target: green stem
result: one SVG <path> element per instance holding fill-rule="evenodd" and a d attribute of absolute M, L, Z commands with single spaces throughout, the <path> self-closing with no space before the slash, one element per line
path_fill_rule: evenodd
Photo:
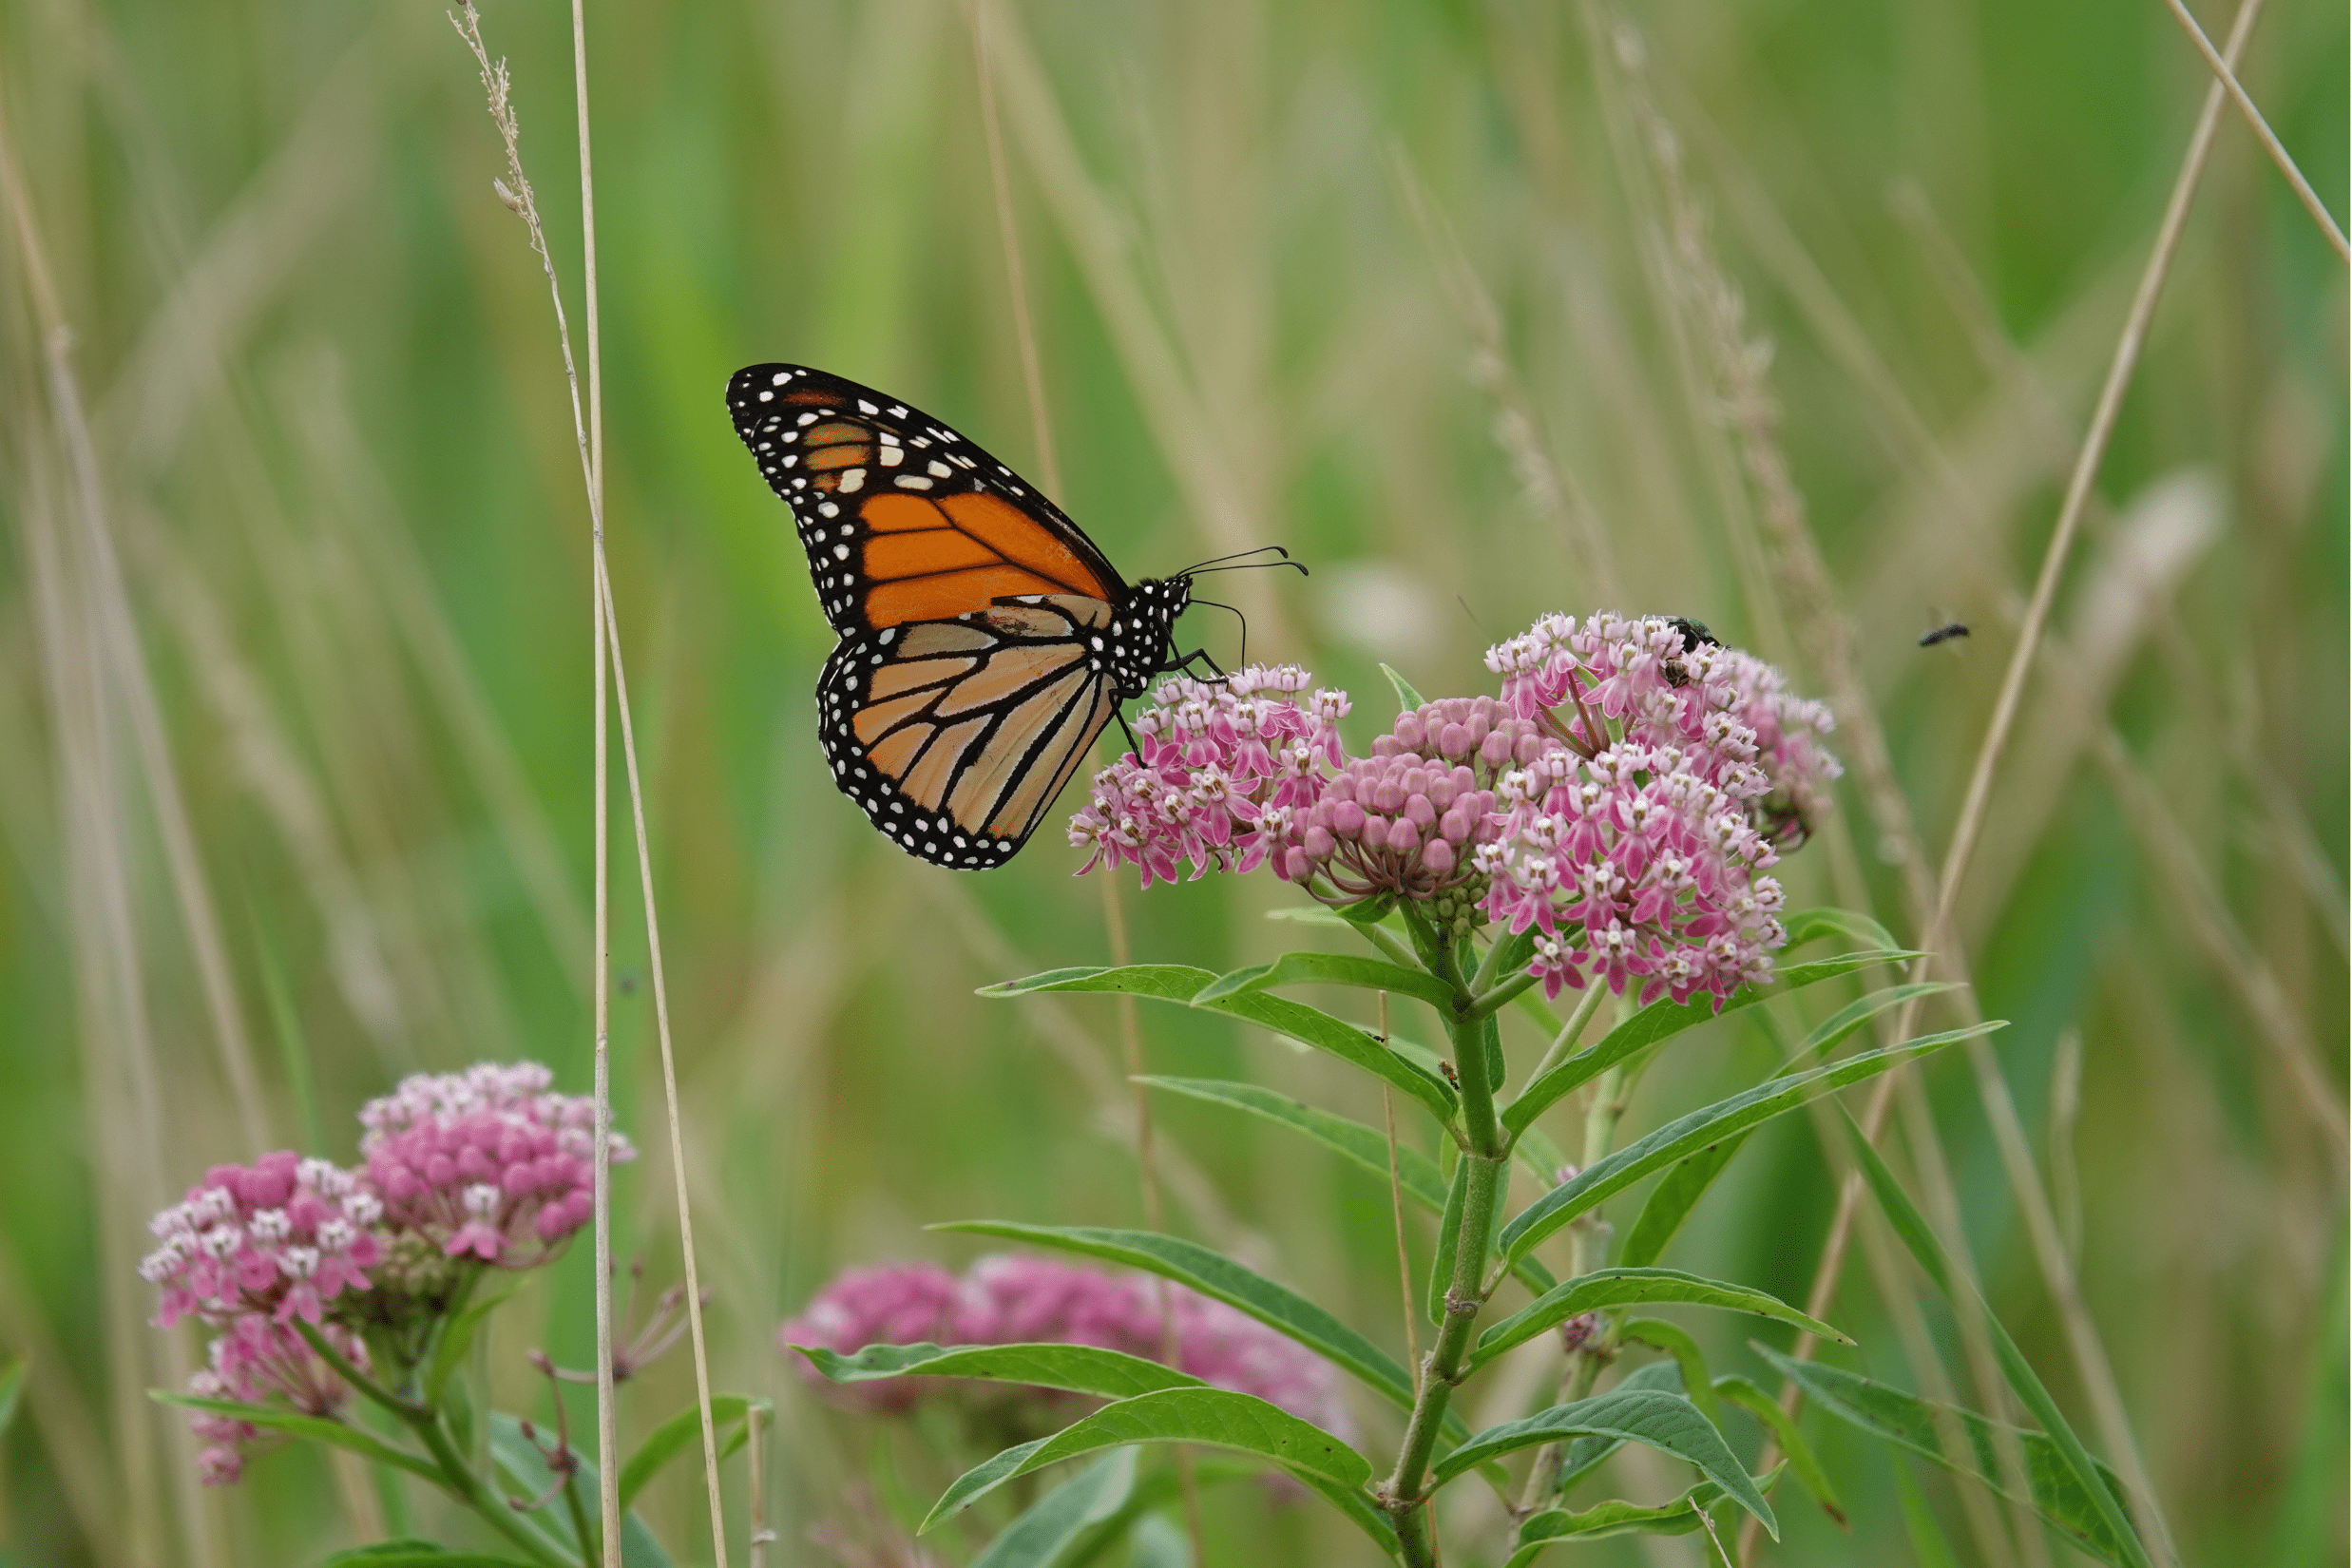
<path fill-rule="evenodd" d="M 1570 1054 L 1585 1026 L 1607 992 L 1605 986 L 1589 983 L 1580 994 L 1576 1007 L 1539 1062 L 1524 1081 L 1531 1084 L 1540 1080 Z"/>
<path fill-rule="evenodd" d="M 444 1488 L 472 1508 L 489 1526 L 523 1549 L 545 1568 L 572 1568 L 540 1533 L 525 1524 L 501 1499 L 493 1495 L 457 1451 L 443 1429 L 437 1412 L 391 1392 L 339 1352 L 315 1326 L 296 1317 L 293 1326 L 315 1352 L 348 1385 L 390 1412 L 414 1431 L 442 1472 Z"/>
<path fill-rule="evenodd" d="M 492 1493 L 460 1455 L 437 1419 L 429 1418 L 412 1424 L 442 1470 L 449 1489 L 489 1526 L 529 1555 L 542 1568 L 573 1568 L 572 1564 L 538 1531 L 527 1524 L 504 1499 Z"/>
<path fill-rule="evenodd" d="M 1405 967 L 1419 967 L 1419 961 L 1408 945 L 1399 939 L 1391 932 L 1379 925 L 1359 925 L 1354 927 L 1392 961 Z"/>
<path fill-rule="evenodd" d="M 574 1470 L 564 1477 L 564 1497 L 573 1527 L 575 1539 L 580 1547 L 582 1568 L 596 1568 L 601 1557 L 600 1543 L 592 1531 L 578 1492 L 578 1470 Z"/>
<path fill-rule="evenodd" d="M 1586 1117 L 1580 1165 L 1586 1169 L 1607 1157 L 1613 1147 L 1616 1126 L 1631 1097 L 1624 1068 L 1612 1066 L 1597 1079 Z M 1615 1358 L 1616 1351 L 1613 1335 L 1588 1341 L 1570 1351 L 1562 1372 L 1558 1403 L 1568 1404 L 1590 1396 L 1600 1371 Z M 1515 1511 L 1520 1518 L 1548 1505 L 1558 1488 L 1567 1445 L 1557 1441 L 1540 1446 Z M 1598 1266 L 1603 1233 L 1596 1212 L 1580 1218 L 1571 1229 L 1571 1277 L 1579 1276 Z M 1603 987 L 1592 985 L 1562 1037 L 1569 1038 L 1594 1008 Z"/>
<path fill-rule="evenodd" d="M 1427 1474 L 1454 1387 L 1463 1379 L 1482 1300 L 1482 1282 L 1487 1246 L 1508 1175 L 1509 1147 L 1495 1112 L 1482 1025 L 1467 1014 L 1471 996 L 1463 981 L 1455 948 L 1434 946 L 1431 969 L 1455 989 L 1457 1000 L 1448 1024 L 1469 1147 L 1463 1157 L 1470 1162 L 1440 1336 L 1426 1359 L 1395 1470 L 1378 1494 L 1395 1522 L 1408 1568 L 1432 1568 L 1436 1560 L 1426 1485 Z"/>
<path fill-rule="evenodd" d="M 1521 972 L 1499 985 L 1481 990 L 1468 1015 L 1472 1021 L 1481 1020 L 1494 1013 L 1529 989 L 1537 983 L 1539 977 L 1530 972 Z"/>

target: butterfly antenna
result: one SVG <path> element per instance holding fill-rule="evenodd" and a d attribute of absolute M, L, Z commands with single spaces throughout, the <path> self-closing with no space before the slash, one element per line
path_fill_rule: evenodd
<path fill-rule="evenodd" d="M 1247 652 L 1248 625 L 1246 616 L 1236 607 L 1227 604 L 1195 597 L 1189 602 L 1193 604 L 1219 608 L 1234 615 L 1241 624 L 1241 651 L 1236 667 L 1246 668 L 1248 664 Z"/>
<path fill-rule="evenodd" d="M 1186 577 L 1198 575 L 1211 570 L 1249 569 L 1288 566 L 1299 570 L 1302 575 L 1309 575 L 1307 566 L 1290 558 L 1288 550 L 1278 545 L 1266 545 L 1256 549 L 1211 559 L 1185 568 L 1176 575 Z M 1270 553 L 1280 558 L 1272 561 L 1255 561 L 1248 558 L 1266 555 Z"/>

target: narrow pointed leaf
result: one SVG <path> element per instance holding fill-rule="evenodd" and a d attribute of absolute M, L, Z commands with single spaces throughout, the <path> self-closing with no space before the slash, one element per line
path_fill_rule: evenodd
<path fill-rule="evenodd" d="M 148 1397 L 163 1405 L 231 1417 L 263 1430 L 279 1432 L 343 1448 L 373 1462 L 410 1472 L 439 1484 L 445 1480 L 436 1464 L 396 1447 L 361 1429 L 335 1420 L 268 1406 L 151 1389 Z"/>
<path fill-rule="evenodd" d="M 1340 985 L 1418 998 L 1449 1012 L 1455 998 L 1451 987 L 1429 972 L 1362 955 L 1292 951 L 1272 962 L 1229 972 L 1196 992 L 1193 1000 L 1199 1004 L 1288 985 L 1310 984 Z"/>
<path fill-rule="evenodd" d="M 1189 1002 L 1195 993 L 1216 977 L 1210 971 L 1183 966 L 1162 965 L 1138 965 L 1120 967 L 1086 966 L 1064 967 L 980 988 L 976 994 L 992 998 L 1008 998 L 1042 992 L 1085 992 L 1125 994 L 1176 1002 Z"/>
<path fill-rule="evenodd" d="M 921 1344 L 870 1346 L 851 1356 L 821 1348 L 793 1346 L 829 1381 L 845 1384 L 877 1381 L 907 1375 L 974 1378 L 1050 1388 L 1112 1399 L 1122 1399 L 1173 1386 L 1199 1386 L 1200 1380 L 1150 1360 L 1093 1346 L 1048 1343 L 940 1347 Z"/>
<path fill-rule="evenodd" d="M 625 1510 L 659 1469 L 691 1446 L 698 1453 L 701 1434 L 699 1407 L 689 1407 L 661 1424 L 646 1436 L 622 1466 L 619 1482 L 620 1505 Z M 740 1395 L 718 1394 L 711 1397 L 713 1422 L 722 1461 L 749 1440 L 745 1425 L 748 1410 L 755 1407 L 772 1413 L 773 1405 L 764 1399 L 753 1400 Z"/>
<path fill-rule="evenodd" d="M 1404 1052 L 1385 1046 L 1371 1031 L 1298 1002 L 1253 991 L 1194 1004 L 1198 1009 L 1239 1018 L 1335 1056 L 1384 1080 L 1423 1105 L 1441 1122 L 1451 1121 L 1458 1105 L 1458 1094 L 1438 1073 L 1418 1063 Z"/>
<path fill-rule="evenodd" d="M 428 1541 L 401 1540 L 335 1554 L 322 1560 L 321 1568 L 535 1568 L 526 1559 L 469 1551 L 454 1551 Z"/>
<path fill-rule="evenodd" d="M 1929 1402 L 1843 1369 L 1793 1359 L 1757 1345 L 1757 1352 L 1827 1413 L 2034 1509 L 2084 1550 L 2119 1568 L 2136 1561 L 2129 1537 L 2121 1534 L 2087 1490 L 2058 1444 L 2043 1432 L 2006 1428 L 2022 1451 L 2028 1496 L 2018 1497 L 2005 1482 L 1997 1445 L 1997 1425 L 1977 1413 Z M 1945 1453 L 1936 1429 L 1940 1419 L 1956 1422 L 1964 1435 L 1971 1468 L 1960 1469 Z M 2112 1472 L 2100 1464 L 2095 1471 L 2110 1506 L 2120 1516 L 2123 1487 Z"/>
<path fill-rule="evenodd" d="M 1680 1004 L 1664 999 L 1644 1008 L 1593 1045 L 1571 1056 L 1527 1084 L 1502 1113 L 1502 1121 L 1514 1135 L 1531 1123 L 1546 1109 L 1594 1077 L 1658 1042 L 1726 1013 L 1870 966 L 1903 962 L 1920 955 L 1906 950 L 1889 948 L 1857 952 L 1781 968 L 1771 988 L 1744 988 L 1715 1007 L 1711 997 L 1695 997 Z"/>
<path fill-rule="evenodd" d="M 1735 1135 L 1689 1157 L 1665 1175 L 1653 1189 L 1619 1251 L 1619 1263 L 1639 1268 L 1654 1263 L 1697 1203 L 1744 1145 L 1748 1135 Z M 1946 983 L 1903 985 L 1880 989 L 1848 1005 L 1812 1031 L 1773 1076 L 1790 1077 L 1834 1048 L 1870 1019 L 1908 1000 L 1955 988 Z"/>
<path fill-rule="evenodd" d="M 1952 1268 L 1937 1237 L 1878 1153 L 1848 1118 L 1849 1141 L 1874 1197 L 1908 1248 L 1958 1310 L 1978 1312 L 1986 1328 L 2006 1378 L 2027 1411 L 2041 1423 L 2047 1438 L 2071 1470 L 2075 1487 L 2090 1502 L 2128 1568 L 2147 1568 L 2148 1556 L 2129 1518 L 2119 1487 L 2111 1488 L 2109 1473 L 2090 1454 L 2018 1347 L 1972 1281 Z"/>
<path fill-rule="evenodd" d="M 1132 1447 L 1120 1447 L 1038 1501 L 1004 1528 L 972 1564 L 972 1568 L 1051 1568 L 1085 1536 L 1119 1514 L 1133 1490 L 1137 1455 Z"/>
<path fill-rule="evenodd" d="M 1368 1031 L 1301 1003 L 1254 992 L 1230 996 L 1202 1004 L 1205 1009 L 1241 1018 L 1333 1055 L 1385 1080 L 1425 1106 L 1442 1122 L 1451 1119 L 1459 1098 L 1436 1072 L 1423 1068 L 1381 1044 Z M 1131 966 L 1118 968 L 1084 966 L 1058 969 L 979 989 L 980 996 L 1012 998 L 1040 993 L 1117 993 L 1189 1005 L 1217 977 L 1206 970 L 1181 966 Z"/>
<path fill-rule="evenodd" d="M 1659 1319 L 1635 1317 L 1618 1325 L 1617 1335 L 1619 1341 L 1643 1345 L 1668 1354 L 1679 1367 L 1685 1394 L 1711 1423 L 1720 1426 L 1721 1413 L 1713 1389 L 1713 1378 L 1696 1340 L 1677 1325 Z"/>
<path fill-rule="evenodd" d="M 1221 1388 L 1172 1388 L 1110 1405 L 1050 1437 L 1004 1450 L 967 1472 L 949 1486 L 918 1529 L 926 1534 L 1004 1483 L 1060 1461 L 1110 1447 L 1147 1443 L 1182 1443 L 1233 1449 L 1266 1459 L 1329 1501 L 1391 1554 L 1396 1550 L 1394 1532 L 1365 1493 L 1372 1469 L 1366 1460 L 1336 1438 L 1264 1400 Z"/>
<path fill-rule="evenodd" d="M 1565 1282 L 1516 1314 L 1500 1321 L 1482 1333 L 1469 1360 L 1473 1368 L 1577 1315 L 1600 1309 L 1678 1303 L 1744 1311 L 1784 1322 L 1844 1344 L 1854 1343 L 1846 1335 L 1759 1290 L 1669 1270 L 1650 1268 L 1616 1268 L 1593 1272 Z"/>
<path fill-rule="evenodd" d="M 1622 1445 L 1623 1439 L 1589 1434 L 1573 1440 L 1564 1460 L 1555 1491 L 1563 1495 Z M 1647 1363 L 1625 1375 L 1610 1392 L 1652 1390 L 1679 1394 L 1684 1390 L 1680 1367 L 1671 1359 Z"/>
<path fill-rule="evenodd" d="M 1783 926 L 1787 935 L 1786 947 L 1792 949 L 1826 936 L 1841 935 L 1869 947 L 1891 949 L 1900 946 L 1887 928 L 1868 914 L 1834 907 L 1818 907 L 1784 916 Z"/>
<path fill-rule="evenodd" d="M 1405 677 L 1384 661 L 1378 666 L 1390 682 L 1400 703 L 1402 711 L 1416 709 L 1425 705 L 1425 700 Z"/>
<path fill-rule="evenodd" d="M 1837 1498 L 1826 1473 L 1793 1420 L 1761 1387 L 1746 1377 L 1733 1374 L 1716 1378 L 1713 1386 L 1718 1396 L 1738 1405 L 1769 1431 L 1787 1458 L 1788 1465 L 1806 1490 L 1842 1530 L 1849 1527 L 1848 1516 Z"/>
<path fill-rule="evenodd" d="M 1526 1519 L 1516 1539 L 1518 1546 L 1503 1568 L 1526 1568 L 1549 1546 L 1565 1541 L 1586 1541 L 1635 1534 L 1672 1536 L 1691 1533 L 1700 1528 L 1699 1513 L 1722 1501 L 1727 1494 L 1714 1482 L 1700 1482 L 1673 1502 L 1653 1508 L 1619 1499 L 1607 1500 L 1582 1511 L 1548 1510 Z"/>
<path fill-rule="evenodd" d="M 1095 1257 L 1157 1273 L 1242 1310 L 1342 1367 L 1402 1408 L 1410 1410 L 1414 1398 L 1413 1379 L 1404 1367 L 1359 1332 L 1298 1293 L 1198 1243 L 1156 1233 L 1086 1227 L 1052 1227 L 996 1221 L 973 1221 L 934 1226 L 937 1231 L 995 1236 Z"/>
<path fill-rule="evenodd" d="M 1293 1130 L 1346 1157 L 1385 1182 L 1389 1178 L 1388 1140 L 1384 1131 L 1323 1110 L 1259 1085 L 1229 1080 L 1157 1077 L 1143 1077 L 1137 1081 L 1192 1099 L 1229 1105 Z M 1400 1143 L 1397 1148 L 1399 1180 L 1409 1199 L 1432 1211 L 1444 1208 L 1447 1183 L 1438 1162 L 1415 1148 Z"/>
<path fill-rule="evenodd" d="M 1740 1094 L 1684 1116 L 1592 1166 L 1522 1211 L 1503 1231 L 1505 1256 L 1517 1259 L 1566 1223 L 1655 1171 L 1797 1107 L 1821 1095 L 1834 1092 L 1965 1039 L 2005 1026 L 2005 1021 L 1990 1021 L 1963 1029 L 1920 1038 L 1787 1079 L 1773 1078 Z"/>
<path fill-rule="evenodd" d="M 425 1381 L 425 1404 L 430 1407 L 438 1407 L 449 1378 L 463 1363 L 481 1329 L 492 1311 L 511 1297 L 520 1288 L 519 1281 L 473 1301 L 447 1325 L 435 1346 Z"/>
<path fill-rule="evenodd" d="M 1432 1474 L 1441 1485 L 1475 1465 L 1522 1448 L 1577 1436 L 1597 1436 L 1644 1444 L 1693 1465 L 1750 1513 L 1778 1539 L 1777 1522 L 1768 1502 L 1714 1427 L 1687 1397 L 1653 1390 L 1620 1389 L 1552 1408 L 1530 1418 L 1487 1428 L 1437 1463 Z"/>

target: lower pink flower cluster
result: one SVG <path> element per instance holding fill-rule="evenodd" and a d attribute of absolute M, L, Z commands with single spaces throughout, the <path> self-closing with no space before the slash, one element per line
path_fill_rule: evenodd
<path fill-rule="evenodd" d="M 1052 1259 L 994 1254 L 977 1261 L 961 1277 L 933 1265 L 889 1265 L 845 1272 L 828 1284 L 778 1333 L 780 1346 L 805 1345 L 849 1354 L 870 1345 L 1062 1343 L 1110 1348 L 1156 1361 L 1164 1360 L 1157 1285 Z M 1354 1431 L 1330 1364 L 1240 1311 L 1173 1284 L 1165 1289 L 1177 1344 L 1176 1367 L 1217 1387 L 1253 1394 L 1350 1442 Z M 897 1412 L 956 1386 L 947 1379 L 899 1379 L 847 1385 L 831 1385 L 803 1359 L 793 1357 L 805 1377 L 843 1403 L 870 1410 Z"/>
<path fill-rule="evenodd" d="M 294 1325 L 308 1324 L 357 1367 L 368 1367 L 366 1347 L 352 1326 L 435 1307 L 446 1291 L 415 1289 L 420 1277 L 447 1287 L 459 1261 L 526 1269 L 551 1259 L 592 1213 L 592 1100 L 551 1094 L 548 1068 L 526 1062 L 478 1065 L 461 1074 L 414 1076 L 362 1110 L 364 1167 L 350 1169 L 281 1150 L 246 1166 L 220 1165 L 149 1223 L 159 1246 L 140 1263 L 141 1275 L 159 1290 L 158 1328 L 193 1317 L 214 1331 L 207 1368 L 190 1379 L 197 1396 L 258 1405 L 276 1398 L 309 1415 L 329 1414 L 350 1391 Z M 208 1444 L 199 1459 L 208 1484 L 236 1482 L 258 1428 L 228 1414 L 197 1413 L 190 1425 Z M 635 1157 L 625 1138 L 611 1139 L 615 1162 Z"/>

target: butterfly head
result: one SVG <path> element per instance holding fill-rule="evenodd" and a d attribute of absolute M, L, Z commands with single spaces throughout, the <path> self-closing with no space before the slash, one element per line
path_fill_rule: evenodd
<path fill-rule="evenodd" d="M 1174 622 L 1192 602 L 1192 578 L 1181 574 L 1165 579 L 1139 581 L 1117 608 L 1108 653 L 1109 667 L 1121 700 L 1144 696 L 1152 679 L 1171 666 Z"/>

